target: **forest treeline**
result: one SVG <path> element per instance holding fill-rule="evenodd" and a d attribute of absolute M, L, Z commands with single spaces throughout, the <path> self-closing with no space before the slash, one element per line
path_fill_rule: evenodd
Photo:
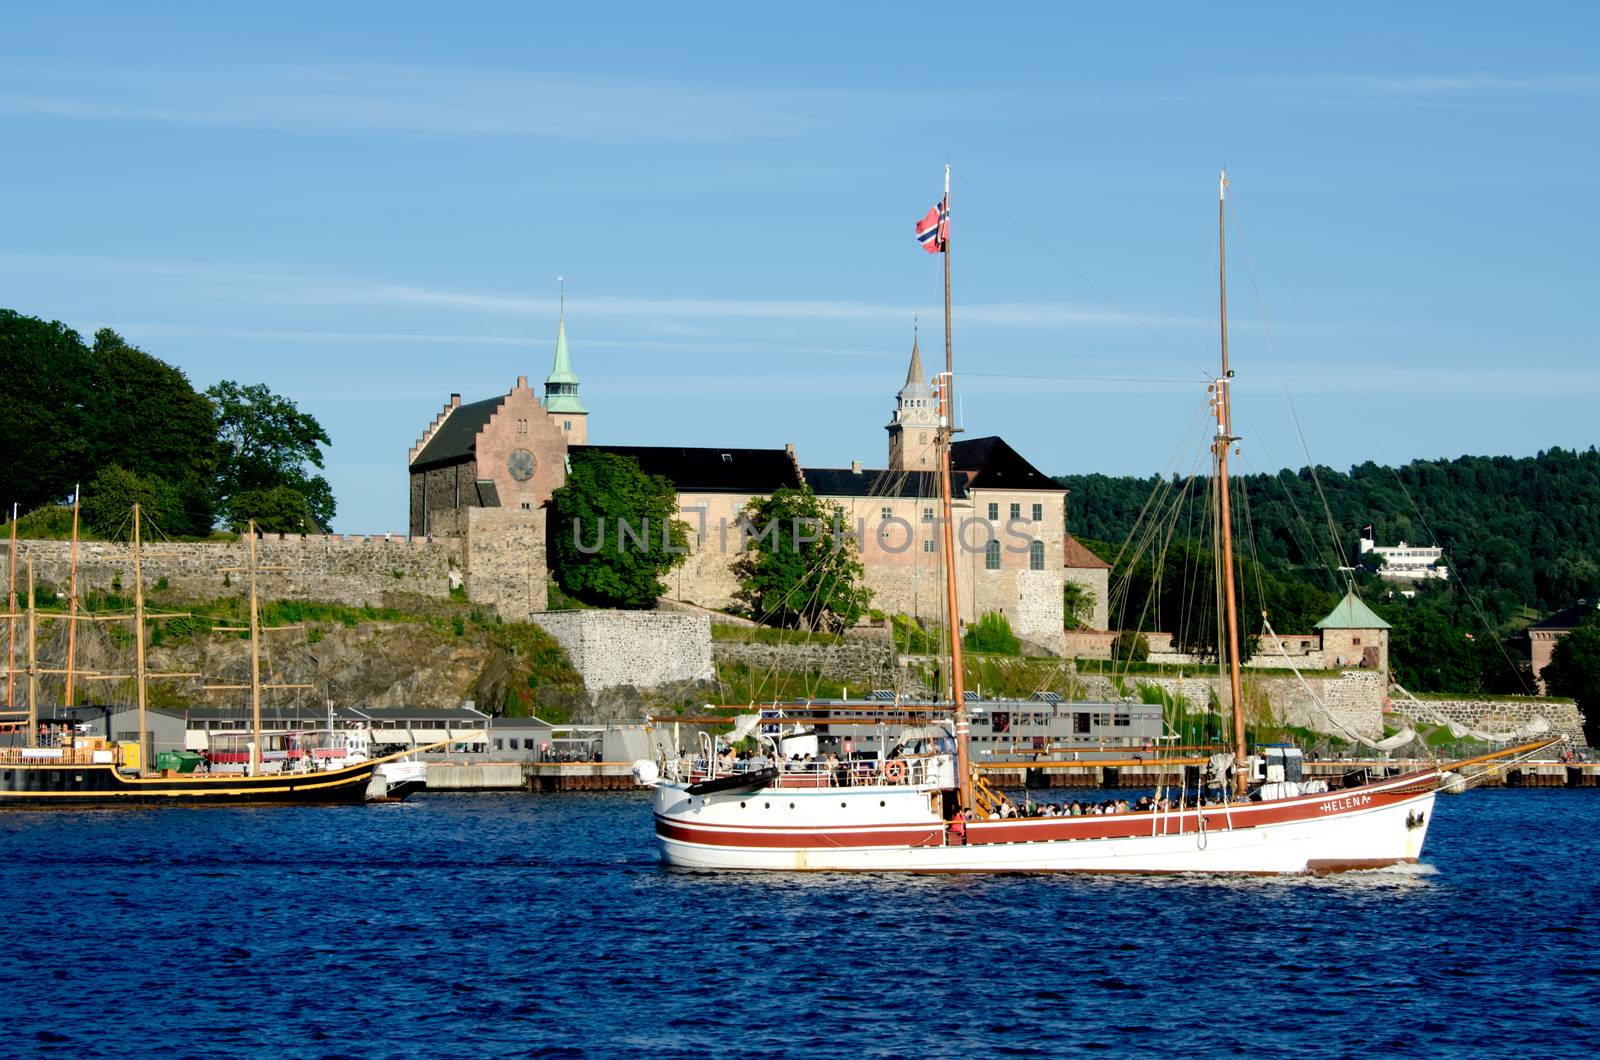
<path fill-rule="evenodd" d="M 328 527 L 336 508 L 330 486 L 319 472 L 329 438 L 316 419 L 261 384 L 245 385 L 228 379 L 197 392 L 181 370 L 128 343 L 112 329 L 100 329 L 89 343 L 64 324 L 0 309 L 0 481 L 1 523 L 9 518 L 12 503 L 23 513 L 22 532 L 31 536 L 60 536 L 71 524 L 64 507 L 76 487 L 82 486 L 84 528 L 92 535 L 115 537 L 126 533 L 131 504 L 138 502 L 157 531 L 172 536 L 206 536 L 219 527 L 239 527 L 251 518 L 268 531 L 305 532 Z"/>
<path fill-rule="evenodd" d="M 1232 481 L 1246 629 L 1259 633 L 1264 608 L 1278 632 L 1306 632 L 1350 585 L 1392 625 L 1391 654 L 1396 677 L 1414 690 L 1523 692 L 1532 688 L 1520 631 L 1539 616 L 1600 595 L 1600 451 L 1553 448 L 1531 457 L 1464 457 L 1387 467 L 1368 462 L 1344 472 L 1325 467 L 1235 477 Z M 1057 477 L 1068 490 L 1068 529 L 1117 565 L 1112 581 L 1127 588 L 1112 599 L 1128 618 L 1147 617 L 1145 628 L 1175 632 L 1181 641 L 1198 647 L 1215 639 L 1214 596 L 1208 588 L 1208 483 L 1088 474 Z M 1412 600 L 1362 564 L 1357 545 L 1362 529 L 1370 524 L 1379 545 L 1439 545 L 1449 565 L 1451 580 L 1423 584 Z M 1134 534 L 1136 524 L 1148 528 L 1157 507 L 1162 526 L 1154 535 Z M 1131 537 L 1150 546 L 1124 549 Z"/>

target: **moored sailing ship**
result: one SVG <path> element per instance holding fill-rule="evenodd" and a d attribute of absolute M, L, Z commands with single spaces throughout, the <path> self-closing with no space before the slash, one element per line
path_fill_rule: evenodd
<path fill-rule="evenodd" d="M 245 538 L 249 591 L 250 683 L 235 687 L 251 691 L 252 723 L 235 762 L 206 763 L 206 772 L 185 772 L 180 768 L 151 768 L 145 759 L 146 733 L 145 607 L 142 581 L 140 511 L 136 504 L 133 513 L 134 610 L 132 617 L 135 652 L 134 686 L 139 718 L 139 740 L 128 750 L 108 739 L 82 737 L 68 725 L 43 747 L 40 737 L 38 662 L 34 650 L 38 619 L 30 561 L 27 590 L 28 706 L 20 733 L 21 745 L 0 747 L 0 807 L 162 804 L 341 803 L 400 799 L 422 787 L 423 767 L 410 752 L 372 758 L 343 734 L 320 734 L 330 739 L 311 739 L 316 734 L 265 734 L 261 725 L 260 623 L 257 586 L 256 533 L 252 522 Z M 267 738 L 275 736 L 311 753 L 264 755 Z M 77 622 L 76 607 L 71 605 L 67 622 Z M 70 679 L 75 669 L 69 660 L 65 673 Z"/>
<path fill-rule="evenodd" d="M 1335 791 L 1319 780 L 1303 784 L 1281 758 L 1271 766 L 1248 755 L 1240 673 L 1240 646 L 1228 486 L 1228 455 L 1234 446 L 1227 339 L 1224 174 L 1219 185 L 1219 267 L 1221 286 L 1221 366 L 1211 390 L 1216 429 L 1211 446 L 1218 504 L 1219 571 L 1226 622 L 1221 632 L 1232 706 L 1231 753 L 1212 756 L 1209 789 L 1162 791 L 1145 807 L 1084 816 L 1018 816 L 1007 798 L 985 786 L 972 761 L 960 638 L 950 635 L 948 718 L 907 732 L 895 757 L 791 767 L 779 738 L 757 732 L 759 716 L 751 715 L 732 735 L 763 743 L 761 768 L 749 769 L 719 756 L 719 738 L 706 736 L 698 758 L 635 763 L 635 777 L 653 790 L 654 825 L 662 859 L 669 865 L 701 869 L 865 871 L 976 871 L 1297 874 L 1375 868 L 1418 861 L 1446 769 L 1436 765 L 1382 779 L 1354 773 Z M 953 432 L 949 214 L 950 184 L 946 167 L 944 197 L 917 228 L 925 249 L 944 254 L 946 365 L 936 384 L 942 518 L 941 551 L 949 623 L 959 612 L 956 598 L 950 457 Z M 1530 751 L 1535 744 L 1508 749 L 1490 758 Z"/>

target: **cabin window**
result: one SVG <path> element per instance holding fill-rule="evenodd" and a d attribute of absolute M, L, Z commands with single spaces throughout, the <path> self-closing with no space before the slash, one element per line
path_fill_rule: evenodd
<path fill-rule="evenodd" d="M 503 738 L 494 738 L 494 746 L 496 750 L 504 750 L 504 742 Z"/>
<path fill-rule="evenodd" d="M 1120 712 L 1113 715 L 1113 723 L 1115 727 L 1131 727 L 1131 716 L 1126 712 Z"/>
<path fill-rule="evenodd" d="M 1075 734 L 1085 735 L 1090 732 L 1090 715 L 1086 712 L 1075 712 L 1073 717 L 1074 719 L 1073 730 Z"/>
<path fill-rule="evenodd" d="M 1030 543 L 1029 552 L 1030 569 L 1037 571 L 1045 570 L 1045 548 L 1043 542 L 1037 540 Z"/>
<path fill-rule="evenodd" d="M 1001 547 L 998 540 L 992 539 L 987 542 L 985 549 L 985 568 L 992 571 L 1001 569 Z"/>

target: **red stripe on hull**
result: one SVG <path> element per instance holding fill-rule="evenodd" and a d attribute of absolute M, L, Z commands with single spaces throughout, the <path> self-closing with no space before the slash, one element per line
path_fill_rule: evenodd
<path fill-rule="evenodd" d="M 855 847 L 886 847 L 940 846 L 943 842 L 942 827 L 914 826 L 866 831 L 788 829 L 781 833 L 762 832 L 751 830 L 683 825 L 657 815 L 656 831 L 659 836 L 687 843 L 735 847 L 797 849 Z"/>

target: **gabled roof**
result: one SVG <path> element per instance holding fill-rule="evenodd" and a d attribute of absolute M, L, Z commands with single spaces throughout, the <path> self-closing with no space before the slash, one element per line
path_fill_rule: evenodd
<path fill-rule="evenodd" d="M 951 448 L 952 470 L 965 473 L 970 489 L 1036 490 L 1066 493 L 1065 488 L 1044 475 L 997 435 L 954 442 Z"/>
<path fill-rule="evenodd" d="M 1379 617 L 1350 590 L 1326 617 L 1315 624 L 1316 629 L 1390 629 L 1391 625 Z"/>
<path fill-rule="evenodd" d="M 1078 569 L 1108 569 L 1112 566 L 1082 544 L 1069 534 L 1064 538 L 1064 567 Z"/>
<path fill-rule="evenodd" d="M 455 463 L 473 454 L 476 437 L 506 399 L 505 395 L 457 406 L 438 428 L 412 462 L 410 468 L 419 470 L 429 467 Z"/>
<path fill-rule="evenodd" d="M 679 492 L 719 492 L 767 495 L 780 488 L 799 488 L 802 483 L 793 458 L 787 450 L 729 448 L 590 445 L 572 445 L 568 450 L 574 454 L 587 451 L 603 452 L 634 458 L 646 474 L 660 475 L 671 481 Z"/>
<path fill-rule="evenodd" d="M 817 496 L 840 497 L 935 498 L 941 495 L 936 472 L 915 470 L 845 469 L 804 469 L 805 482 Z M 966 496 L 965 480 L 960 476 L 952 478 L 952 496 L 958 499 Z"/>
<path fill-rule="evenodd" d="M 1533 624 L 1528 628 L 1538 630 L 1570 630 L 1595 617 L 1600 606 L 1585 600 L 1580 601 Z"/>

